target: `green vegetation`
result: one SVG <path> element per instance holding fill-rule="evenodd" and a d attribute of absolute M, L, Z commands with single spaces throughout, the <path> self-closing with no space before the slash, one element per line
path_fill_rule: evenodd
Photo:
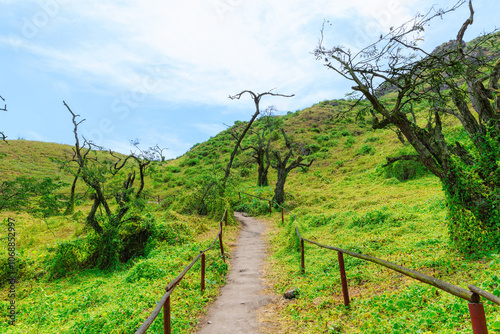
<path fill-rule="evenodd" d="M 357 101 L 357 119 L 361 121 L 368 115 L 371 119 L 373 129 L 393 128 L 401 142 L 406 141 L 414 148 L 414 153 L 387 158 L 387 164 L 403 161 L 418 162 L 434 175 L 439 178 L 445 191 L 449 212 L 453 222 L 448 229 L 456 248 L 463 252 L 472 252 L 478 249 L 486 251 L 500 248 L 500 164 L 500 101 L 498 97 L 500 72 L 500 35 L 498 31 L 480 36 L 468 44 L 463 41 L 464 34 L 474 20 L 473 2 L 469 0 L 469 15 L 458 32 L 456 40 L 448 42 L 430 53 L 424 51 L 419 45 L 419 35 L 435 20 L 465 4 L 467 1 L 459 1 L 453 7 L 421 15 L 399 27 L 393 27 L 377 41 L 355 52 L 342 46 L 322 46 L 323 37 L 315 50 L 315 56 L 325 62 L 326 66 L 354 84 L 350 96 Z M 460 123 L 461 138 L 449 134 Z M 343 146 L 349 149 L 354 143 L 354 139 L 350 136 Z"/>
<path fill-rule="evenodd" d="M 498 240 L 492 240 L 490 231 L 478 225 L 478 213 L 459 205 L 461 200 L 426 163 L 414 158 L 398 159 L 422 153 L 396 133 L 374 122 L 375 133 L 365 120 L 368 101 L 362 101 L 351 111 L 351 100 L 322 101 L 309 108 L 281 116 L 253 117 L 249 135 L 241 141 L 242 148 L 254 144 L 268 148 L 267 167 L 255 158 L 255 150 L 231 150 L 235 145 L 234 135 L 247 130 L 249 123 L 239 122 L 205 142 L 197 144 L 182 157 L 167 162 L 163 157 L 152 162 L 144 153 L 127 157 L 96 150 L 88 143 L 75 147 L 77 164 L 63 164 L 75 158 L 69 146 L 19 140 L 0 143 L 0 211 L 3 231 L 7 231 L 7 218 L 16 219 L 17 288 L 16 293 L 17 326 L 9 326 L 3 312 L 0 333 L 126 333 L 133 332 L 149 315 L 164 292 L 165 286 L 203 249 L 211 242 L 218 229 L 217 221 L 227 206 L 230 218 L 234 210 L 241 210 L 271 221 L 269 277 L 274 291 L 280 294 L 292 288 L 298 288 L 298 298 L 281 303 L 265 316 L 289 333 L 469 333 L 467 302 L 381 267 L 346 256 L 346 266 L 352 305 L 347 308 L 343 306 L 336 253 L 306 245 L 306 273 L 299 271 L 299 243 L 295 233 L 295 225 L 307 239 L 384 259 L 463 287 L 471 283 L 500 297 L 500 251 Z M 200 294 L 199 262 L 181 282 L 172 297 L 173 332 L 192 332 L 199 317 L 214 298 L 228 269 L 216 250 L 207 254 L 207 291 Z M 480 151 L 471 151 L 472 165 L 463 159 L 453 161 L 454 173 L 466 173 L 465 178 L 457 179 L 457 189 L 482 191 L 498 182 L 498 130 L 490 123 L 484 125 L 483 150 L 492 153 L 481 157 Z M 439 147 L 471 149 L 474 141 L 453 117 L 434 117 L 434 133 L 440 134 Z M 274 186 L 280 185 L 278 201 L 291 210 L 284 224 L 278 211 L 269 216 L 267 201 L 239 193 L 244 192 L 267 199 L 277 195 Z M 499 307 L 486 301 L 487 322 L 491 332 L 500 333 Z M 403 110 L 414 119 L 429 118 L 429 103 L 416 99 L 409 110 Z M 230 246 L 239 230 L 231 218 L 223 235 Z M 9 274 L 9 261 L 2 256 L 0 263 L 1 286 L 5 287 Z M 396 103 L 396 93 L 388 89 L 380 100 L 389 107 Z M 6 289 L 2 289 L 0 307 L 7 311 L 9 300 Z M 493 205 L 488 214 L 498 227 L 499 214 Z M 158 332 L 163 324 L 156 320 L 150 331 Z M 7 254 L 7 242 L 2 242 L 0 252 Z M 488 203 L 496 203 L 497 188 Z M 278 171 L 267 175 L 269 164 Z M 70 187 L 73 183 L 76 187 L 73 197 Z M 261 168 L 267 169 L 265 181 Z"/>
<path fill-rule="evenodd" d="M 272 320 L 279 321 L 288 332 L 374 333 L 391 332 L 469 332 L 467 304 L 463 301 L 379 267 L 346 257 L 347 273 L 353 305 L 348 309 L 343 306 L 336 254 L 309 246 L 306 250 L 306 275 L 300 275 L 298 245 L 291 217 L 297 214 L 297 223 L 304 236 L 317 241 L 382 258 L 462 286 L 472 283 L 500 296 L 498 277 L 500 262 L 494 253 L 461 254 L 456 252 L 447 235 L 449 221 L 445 198 L 438 179 L 417 166 L 382 167 L 386 158 L 411 149 L 401 143 L 391 131 L 372 132 L 346 121 L 328 122 L 334 114 L 329 107 L 319 105 L 280 118 L 285 130 L 303 147 L 319 146 L 311 155 L 316 161 L 307 171 L 297 169 L 290 172 L 285 190 L 285 206 L 293 210 L 283 227 L 277 213 L 271 218 L 276 222 L 271 235 L 271 264 L 269 271 L 275 292 L 281 293 L 296 286 L 301 292 L 298 299 L 285 303 L 272 316 Z M 146 247 L 114 268 L 103 270 L 85 268 L 85 260 L 90 254 L 89 246 L 82 241 L 95 233 L 83 223 L 92 202 L 85 196 L 83 183 L 77 187 L 77 204 L 73 215 L 44 218 L 24 212 L 1 212 L 2 219 L 11 216 L 17 220 L 19 273 L 18 298 L 18 325 L 13 328 L 4 323 L 0 330 L 13 333 L 34 332 L 51 332 L 55 328 L 68 333 L 89 328 L 88 332 L 130 332 L 137 328 L 149 314 L 163 293 L 163 289 L 202 248 L 206 247 L 216 233 L 216 221 L 226 205 L 256 215 L 268 216 L 268 203 L 245 195 L 239 201 L 238 190 L 266 198 L 273 197 L 273 187 L 255 187 L 257 168 L 246 151 L 239 151 L 235 160 L 225 200 L 217 198 L 210 185 L 223 177 L 222 167 L 227 164 L 229 152 L 222 151 L 232 143 L 231 135 L 225 131 L 205 142 L 198 145 L 177 160 L 152 163 L 145 187 L 147 198 L 141 220 L 126 227 L 119 237 L 122 244 L 147 230 Z M 207 259 L 207 293 L 199 294 L 199 269 L 196 265 L 173 295 L 173 326 L 180 332 L 190 332 L 203 310 L 216 294 L 227 268 L 214 249 Z M 69 185 L 57 191 L 65 198 L 72 176 L 57 172 L 56 163 L 45 162 L 46 173 L 58 177 Z M 492 332 L 499 322 L 494 306 L 486 302 L 489 328 Z M 7 145 L 20 155 L 31 142 L 12 141 Z M 333 138 L 340 141 L 354 137 L 353 146 L 329 145 Z M 309 126 L 312 119 L 321 126 L 321 140 Z M 207 215 L 198 216 L 199 208 L 204 203 Z M 269 184 L 275 185 L 277 175 L 270 173 Z M 185 162 L 198 158 L 198 165 L 190 166 Z M 233 239 L 238 229 L 229 227 Z M 152 325 L 159 331 L 161 320 Z M 2 262 L 2 274 L 6 273 L 6 263 Z M 6 306 L 7 298 L 4 294 L 2 306 Z"/>

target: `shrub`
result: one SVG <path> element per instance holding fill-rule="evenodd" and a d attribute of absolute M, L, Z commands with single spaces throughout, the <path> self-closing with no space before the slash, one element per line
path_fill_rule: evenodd
<path fill-rule="evenodd" d="M 271 141 L 275 141 L 279 139 L 280 137 L 280 132 L 277 130 L 275 130 L 271 132 L 270 137 Z"/>
<path fill-rule="evenodd" d="M 242 168 L 240 171 L 240 176 L 243 177 L 248 177 L 250 174 L 250 170 L 247 168 Z"/>
<path fill-rule="evenodd" d="M 331 132 L 330 131 L 331 138 L 338 138 L 342 137 L 341 133 L 335 130 Z"/>
<path fill-rule="evenodd" d="M 349 136 L 344 143 L 344 147 L 349 148 L 351 148 L 355 142 L 355 141 L 354 137 L 350 136 Z"/>
<path fill-rule="evenodd" d="M 309 153 L 309 154 L 313 154 L 317 152 L 321 149 L 321 146 L 317 144 L 309 144 L 305 146 L 305 151 Z"/>
<path fill-rule="evenodd" d="M 133 268 L 129 270 L 129 272 L 125 280 L 129 283 L 133 283 L 141 279 L 146 279 L 146 280 L 159 278 L 167 276 L 167 271 L 161 266 L 157 265 L 152 259 L 148 259 L 139 262 L 135 264 Z"/>
<path fill-rule="evenodd" d="M 330 136 L 328 135 L 322 134 L 324 135 L 320 135 L 315 138 L 319 143 L 321 143 L 326 142 L 330 140 Z"/>
<path fill-rule="evenodd" d="M 155 224 L 153 233 L 152 238 L 154 241 L 165 242 L 170 245 L 178 245 L 186 243 L 191 237 L 191 232 L 188 226 L 185 222 L 173 222 L 171 223 Z"/>
<path fill-rule="evenodd" d="M 104 232 L 100 235 L 93 233 L 87 239 L 89 250 L 89 255 L 85 262 L 85 267 L 95 267 L 100 269 L 115 268 L 119 262 L 119 252 L 121 243 L 119 237 L 118 229 L 107 224 L 103 224 Z"/>
<path fill-rule="evenodd" d="M 326 143 L 325 142 L 325 147 L 337 147 L 339 143 L 339 141 L 337 140 L 332 140 L 334 139 L 330 140 Z"/>
<path fill-rule="evenodd" d="M 407 160 L 401 160 L 393 163 L 385 167 L 385 174 L 386 178 L 395 178 L 400 181 L 404 181 L 418 178 L 423 176 L 429 173 L 425 166 L 421 163 L 417 161 Z"/>
<path fill-rule="evenodd" d="M 362 155 L 371 155 L 375 154 L 376 151 L 374 147 L 370 145 L 364 145 L 358 150 L 357 154 Z"/>
<path fill-rule="evenodd" d="M 70 273 L 80 268 L 85 266 L 85 262 L 88 256 L 88 251 L 85 238 L 74 241 L 65 241 L 57 244 L 54 256 L 48 260 L 47 267 L 49 280 L 65 277 Z"/>
<path fill-rule="evenodd" d="M 154 233 L 156 229 L 156 224 L 154 219 L 150 218 L 142 222 L 137 219 L 129 222 L 121 228 L 119 233 L 120 243 L 119 258 L 120 262 L 127 262 L 130 258 L 146 255 L 145 247 L 149 239 Z"/>
<path fill-rule="evenodd" d="M 191 159 L 190 159 L 186 161 L 186 165 L 191 167 L 199 164 L 200 162 L 201 161 L 197 158 L 193 158 Z"/>
<path fill-rule="evenodd" d="M 493 234 L 481 226 L 483 225 L 479 223 L 471 212 L 453 204 L 452 201 L 448 201 L 448 213 L 446 219 L 447 224 L 449 229 L 450 241 L 461 253 L 471 255 L 475 257 L 481 257 L 483 253 L 477 253 L 478 249 L 482 249 L 486 252 L 500 249 L 500 232 Z"/>
<path fill-rule="evenodd" d="M 165 170 L 170 172 L 173 173 L 177 173 L 181 172 L 181 168 L 177 166 L 169 166 L 165 168 Z"/>
<path fill-rule="evenodd" d="M 377 137 L 367 137 L 369 138 L 365 139 L 365 142 L 375 142 L 379 140 L 379 138 Z"/>

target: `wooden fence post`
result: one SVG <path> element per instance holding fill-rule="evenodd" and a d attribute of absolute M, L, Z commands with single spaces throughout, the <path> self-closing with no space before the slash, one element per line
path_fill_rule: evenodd
<path fill-rule="evenodd" d="M 222 226 L 222 222 L 221 220 L 219 224 L 220 230 L 219 238 L 220 244 L 221 253 L 224 263 L 225 261 L 225 257 L 223 245 L 223 238 L 222 234 L 223 234 Z"/>
<path fill-rule="evenodd" d="M 348 306 L 350 302 L 349 297 L 347 282 L 343 254 L 342 252 L 337 252 L 338 254 L 339 267 L 340 271 L 341 281 L 343 294 L 344 302 L 344 306 Z"/>
<path fill-rule="evenodd" d="M 270 200 L 269 203 L 269 213 L 272 214 L 272 205 Z"/>
<path fill-rule="evenodd" d="M 305 254 L 304 245 L 304 241 L 301 237 L 301 272 L 304 273 L 305 273 Z"/>
<path fill-rule="evenodd" d="M 282 223 L 284 226 L 284 208 L 281 209 L 282 219 Z"/>
<path fill-rule="evenodd" d="M 203 251 L 201 258 L 201 291 L 203 292 L 205 289 L 205 277 L 206 263 L 205 254 Z"/>
<path fill-rule="evenodd" d="M 165 302 L 163 307 L 164 323 L 164 334 L 171 334 L 171 317 L 170 301 L 170 295 Z"/>
<path fill-rule="evenodd" d="M 225 225 L 227 228 L 227 220 L 228 222 L 227 213 L 227 209 L 225 212 Z"/>
<path fill-rule="evenodd" d="M 487 324 L 486 321 L 485 316 L 484 307 L 482 303 L 469 303 L 468 306 L 469 309 L 472 326 L 473 334 L 488 334 Z"/>

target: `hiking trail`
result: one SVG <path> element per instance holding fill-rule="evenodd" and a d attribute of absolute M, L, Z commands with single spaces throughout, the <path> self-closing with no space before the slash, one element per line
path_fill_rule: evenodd
<path fill-rule="evenodd" d="M 234 216 L 240 223 L 241 231 L 236 244 L 236 248 L 230 259 L 230 272 L 227 277 L 226 285 L 221 290 L 220 294 L 210 307 L 206 315 L 200 320 L 197 333 L 202 334 L 220 334 L 229 333 L 233 334 L 246 333 L 259 333 L 267 325 L 257 320 L 257 310 L 271 302 L 273 297 L 263 292 L 266 287 L 263 278 L 263 268 L 267 245 L 262 235 L 266 230 L 265 224 L 257 219 L 240 212 L 235 212 Z"/>

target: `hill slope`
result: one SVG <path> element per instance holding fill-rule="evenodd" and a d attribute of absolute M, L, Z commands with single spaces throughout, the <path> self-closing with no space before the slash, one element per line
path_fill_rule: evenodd
<path fill-rule="evenodd" d="M 267 219 L 272 223 L 270 261 L 267 271 L 273 290 L 280 294 L 291 288 L 299 288 L 300 297 L 292 301 L 283 301 L 267 311 L 267 320 L 276 322 L 285 333 L 434 333 L 470 333 L 467 304 L 463 301 L 384 269 L 352 258 L 346 258 L 347 273 L 352 299 L 351 308 L 343 307 L 336 255 L 310 246 L 306 251 L 306 274 L 300 274 L 298 245 L 294 227 L 298 226 L 305 237 L 323 243 L 378 257 L 425 273 L 463 287 L 471 283 L 500 295 L 500 257 L 495 254 L 476 254 L 475 258 L 463 257 L 448 244 L 446 206 L 440 182 L 415 162 L 403 161 L 384 168 L 385 157 L 413 153 L 411 147 L 400 142 L 392 130 L 373 131 L 365 119 L 351 115 L 339 118 L 338 114 L 349 109 L 349 102 L 344 100 L 322 101 L 309 108 L 273 118 L 277 126 L 270 133 L 272 148 L 284 150 L 284 144 L 279 128 L 283 128 L 295 145 L 298 153 L 316 160 L 309 169 L 293 169 L 286 183 L 286 207 L 291 210 L 284 225 L 280 223 L 281 215 L 278 211 L 268 216 L 266 202 L 243 195 L 239 198 L 240 191 L 270 198 L 276 181 L 276 170 L 269 169 L 270 187 L 257 187 L 257 169 L 250 150 L 238 152 L 225 197 L 219 199 L 218 187 L 234 144 L 230 131 L 239 131 L 246 123 L 237 121 L 233 127 L 194 147 L 178 160 L 154 163 L 148 173 L 147 190 L 150 196 L 160 197 L 162 203 L 146 203 L 144 210 L 149 222 L 158 221 L 165 240 L 152 240 L 145 255 L 131 260 L 112 270 L 83 269 L 73 266 L 62 278 L 48 279 L 49 267 L 60 249 L 77 249 L 82 239 L 92 234 L 83 222 L 90 205 L 85 196 L 85 188 L 80 184 L 81 201 L 74 215 L 40 219 L 23 212 L 1 212 L 0 218 L 12 217 L 17 219 L 19 270 L 18 300 L 19 322 L 15 328 L 7 326 L 5 316 L 0 331 L 12 333 L 60 331 L 64 333 L 81 332 L 131 332 L 147 317 L 164 290 L 165 283 L 176 276 L 189 259 L 209 242 L 221 212 L 226 205 Z M 67 159 L 71 154 L 71 146 L 23 141 L 12 141 L 8 144 L 0 143 L 0 181 L 20 176 L 58 177 L 69 182 L 71 176 L 61 172 L 52 158 Z M 183 282 L 176 303 L 185 307 L 174 307 L 174 327 L 189 333 L 223 281 L 227 267 L 215 253 L 209 258 L 211 271 L 208 291 L 204 296 L 198 293 L 198 277 L 188 277 Z M 500 331 L 500 318 L 492 303 L 485 303 L 490 331 Z M 452 128 L 446 136 L 461 136 L 460 130 L 449 117 L 442 120 Z M 2 290 L 2 308 L 7 309 L 7 292 Z M 255 123 L 254 130 L 263 129 L 264 117 Z M 6 274 L 7 262 L 1 262 L 1 275 Z M 387 104 L 395 101 L 390 91 L 386 96 Z M 237 227 L 229 227 L 229 235 L 236 235 Z M 422 106 L 415 106 L 415 113 L 426 112 Z M 243 146 L 253 141 L 250 133 Z M 152 330 L 159 330 L 161 324 L 157 321 Z M 0 250 L 7 252 L 5 242 Z M 62 258 L 76 253 L 67 252 Z"/>

